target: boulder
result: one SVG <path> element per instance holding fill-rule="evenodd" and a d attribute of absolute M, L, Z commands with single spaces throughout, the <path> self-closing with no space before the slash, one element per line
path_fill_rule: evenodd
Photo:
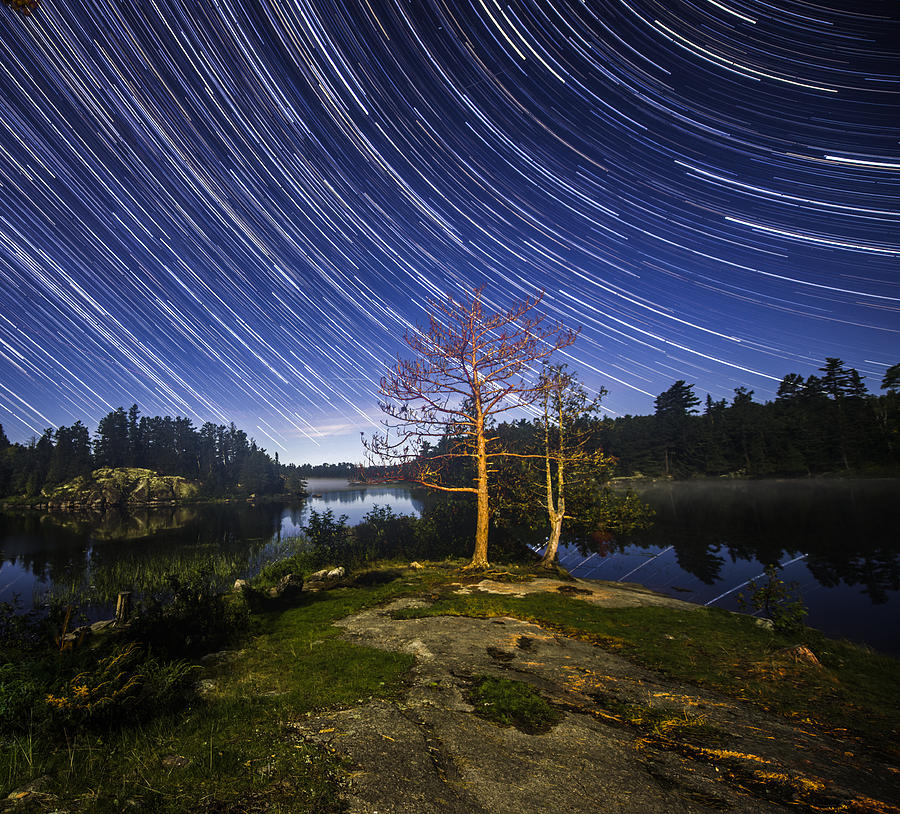
<path fill-rule="evenodd" d="M 161 477 L 156 477 L 149 480 L 148 483 L 150 490 L 150 499 L 153 501 L 165 502 L 173 499 L 173 493 L 171 485 L 167 483 L 165 478 Z"/>
<path fill-rule="evenodd" d="M 43 491 L 51 507 L 74 506 L 88 506 L 98 511 L 124 505 L 142 505 L 158 503 L 167 503 L 195 498 L 199 492 L 199 483 L 176 476 L 160 475 L 151 470 L 138 468 L 123 468 L 99 467 L 89 476 L 83 476 Z"/>
<path fill-rule="evenodd" d="M 303 579 L 300 575 L 292 574 L 287 574 L 279 581 L 277 585 L 269 590 L 269 597 L 287 602 L 295 601 L 302 594 L 303 588 Z"/>
<path fill-rule="evenodd" d="M 822 669 L 822 665 L 813 652 L 807 647 L 803 645 L 796 645 L 780 651 L 781 655 L 795 662 L 809 665 L 817 668 Z"/>
<path fill-rule="evenodd" d="M 322 569 L 311 574 L 307 576 L 306 581 L 309 582 L 318 582 L 324 580 L 327 576 L 329 572 L 329 569 Z"/>
<path fill-rule="evenodd" d="M 147 503 L 150 499 L 150 490 L 149 481 L 145 479 L 139 481 L 129 496 L 129 502 L 140 503 Z"/>
<path fill-rule="evenodd" d="M 417 561 L 412 561 L 414 562 L 411 562 L 409 567 L 417 570 L 424 569 L 423 565 Z"/>
<path fill-rule="evenodd" d="M 344 567 L 338 567 L 327 572 L 326 579 L 339 579 L 344 577 L 346 572 Z"/>
<path fill-rule="evenodd" d="M 176 499 L 181 500 L 190 499 L 196 497 L 198 490 L 198 484 L 179 478 L 174 478 L 173 489 L 174 495 Z"/>

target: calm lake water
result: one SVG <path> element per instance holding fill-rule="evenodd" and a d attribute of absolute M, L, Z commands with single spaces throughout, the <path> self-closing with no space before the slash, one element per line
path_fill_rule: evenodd
<path fill-rule="evenodd" d="M 636 582 L 685 600 L 737 610 L 736 594 L 747 580 L 760 576 L 766 562 L 784 563 L 783 579 L 796 582 L 810 612 L 806 622 L 830 634 L 868 643 L 887 652 L 900 653 L 900 546 L 896 520 L 900 481 L 726 481 L 645 485 L 637 490 L 657 512 L 653 530 L 629 541 L 610 541 L 598 553 L 564 549 L 560 558 L 577 576 Z M 58 518 L 34 513 L 26 516 L 0 515 L 0 602 L 18 594 L 27 607 L 52 587 L 91 585 L 113 592 L 140 573 L 164 573 L 168 565 L 207 557 L 247 574 L 279 553 L 283 540 L 298 534 L 311 509 L 345 515 L 352 526 L 377 504 L 402 514 L 420 514 L 423 504 L 407 487 L 352 488 L 342 481 L 309 480 L 310 498 L 302 508 L 269 504 L 256 506 L 234 504 L 183 508 L 97 518 Z"/>

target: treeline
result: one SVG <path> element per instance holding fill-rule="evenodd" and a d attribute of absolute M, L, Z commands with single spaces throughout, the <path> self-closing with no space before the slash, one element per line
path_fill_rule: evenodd
<path fill-rule="evenodd" d="M 355 478 L 359 472 L 360 465 L 347 462 L 341 462 L 337 463 L 324 463 L 315 465 L 309 464 L 303 464 L 296 467 L 299 474 L 304 478 Z"/>
<path fill-rule="evenodd" d="M 103 467 L 133 467 L 150 469 L 165 475 L 175 475 L 202 481 L 206 495 L 298 493 L 303 490 L 303 479 L 295 466 L 281 466 L 276 452 L 274 459 L 233 423 L 227 426 L 206 422 L 198 430 L 187 417 L 142 417 L 136 404 L 127 411 L 121 407 L 101 418 L 93 439 L 83 422 L 48 430 L 26 444 L 10 443 L 0 424 L 0 496 L 37 497 L 45 487 L 51 487 Z"/>
<path fill-rule="evenodd" d="M 618 459 L 618 474 L 679 477 L 736 475 L 745 477 L 804 476 L 843 472 L 895 474 L 900 470 L 900 363 L 888 369 L 881 382 L 882 395 L 870 394 L 859 372 L 833 356 L 813 375 L 788 374 L 781 382 L 775 400 L 762 403 L 753 401 L 753 391 L 738 387 L 731 401 L 713 399 L 708 395 L 703 403 L 682 379 L 656 398 L 654 415 L 602 419 L 595 429 L 595 443 Z"/>

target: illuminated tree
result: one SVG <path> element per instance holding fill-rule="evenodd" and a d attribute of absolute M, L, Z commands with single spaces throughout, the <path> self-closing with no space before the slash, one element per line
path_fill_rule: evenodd
<path fill-rule="evenodd" d="M 538 363 L 575 341 L 577 333 L 554 323 L 549 325 L 537 310 L 542 295 L 514 303 L 506 310 L 485 310 L 482 289 L 475 289 L 469 298 L 430 302 L 429 328 L 409 330 L 403 338 L 414 358 L 398 361 L 380 383 L 381 409 L 386 415 L 383 431 L 364 441 L 371 461 L 396 465 L 392 476 L 408 479 L 427 487 L 447 492 L 474 494 L 477 510 L 474 553 L 468 568 L 488 568 L 489 482 L 494 457 L 511 454 L 500 446 L 490 429 L 495 415 L 539 401 L 543 391 L 538 382 L 529 383 L 526 378 Z M 447 484 L 444 480 L 453 459 L 470 461 L 473 471 L 472 485 Z"/>
<path fill-rule="evenodd" d="M 545 368 L 540 380 L 541 396 L 543 411 L 545 504 L 547 508 L 550 530 L 542 564 L 547 569 L 555 564 L 564 518 L 573 516 L 566 514 L 566 491 L 581 490 L 586 484 L 589 491 L 596 491 L 593 486 L 600 473 L 606 473 L 612 469 L 613 459 L 603 454 L 602 450 L 588 446 L 593 434 L 589 421 L 599 413 L 599 401 L 606 392 L 604 387 L 592 401 L 583 386 L 562 365 Z"/>

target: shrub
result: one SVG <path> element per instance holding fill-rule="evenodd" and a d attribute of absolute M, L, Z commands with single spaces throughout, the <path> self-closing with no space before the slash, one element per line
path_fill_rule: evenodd
<path fill-rule="evenodd" d="M 342 515 L 335 520 L 332 510 L 327 510 L 321 513 L 311 510 L 309 519 L 303 529 L 306 536 L 314 548 L 321 551 L 337 551 L 349 542 L 351 530 L 347 523 L 347 515 Z"/>
<path fill-rule="evenodd" d="M 748 600 L 741 592 L 736 596 L 740 607 L 744 608 L 749 606 L 758 612 L 762 612 L 771 620 L 776 631 L 784 633 L 792 633 L 804 629 L 803 620 L 808 612 L 802 599 L 797 593 L 800 585 L 796 582 L 786 583 L 780 578 L 777 565 L 769 564 L 764 571 L 766 582 L 749 581 L 746 586 L 750 593 Z"/>
<path fill-rule="evenodd" d="M 418 534 L 419 519 L 411 516 L 395 514 L 389 506 L 376 505 L 363 517 L 363 522 L 354 528 L 358 553 L 366 561 L 387 558 L 398 558 L 413 559 L 423 555 Z"/>
<path fill-rule="evenodd" d="M 22 613 L 22 603 L 17 593 L 11 601 L 0 602 L 0 650 L 13 649 L 22 649 L 31 647 L 46 635 L 46 625 L 39 620 L 37 612 L 32 610 L 27 613 Z"/>
<path fill-rule="evenodd" d="M 46 684 L 36 671 L 36 666 L 30 662 L 0 664 L 0 731 L 11 731 L 24 728 L 30 722 L 33 712 L 39 707 L 46 692 Z"/>
<path fill-rule="evenodd" d="M 153 658 L 146 658 L 144 650 L 137 643 L 131 642 L 114 650 L 107 656 L 98 660 L 91 668 L 76 675 L 67 681 L 55 692 L 47 693 L 45 700 L 52 724 L 64 728 L 98 727 L 139 719 L 173 707 L 185 700 L 192 682 L 192 666 L 182 661 L 162 663 Z"/>
<path fill-rule="evenodd" d="M 184 581 L 175 575 L 168 575 L 169 592 L 164 596 L 154 598 L 140 609 L 132 624 L 132 637 L 148 645 L 156 653 L 172 658 L 193 656 L 215 650 L 249 626 L 249 611 L 245 603 L 237 596 L 220 594 L 214 576 L 210 574 L 199 574 Z"/>

